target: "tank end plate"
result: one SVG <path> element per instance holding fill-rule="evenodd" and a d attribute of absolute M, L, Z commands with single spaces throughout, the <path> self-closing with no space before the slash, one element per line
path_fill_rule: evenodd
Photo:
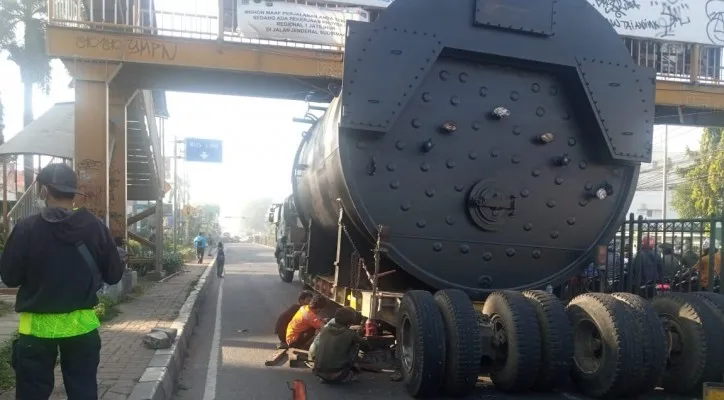
<path fill-rule="evenodd" d="M 437 58 L 443 46 L 440 40 L 434 32 L 373 25 L 350 21 L 349 25 L 350 33 L 347 39 L 347 50 L 344 61 L 343 106 L 340 127 L 372 131 L 387 132 L 393 124 Z M 396 79 L 380 79 L 392 76 Z"/>
<path fill-rule="evenodd" d="M 654 117 L 655 76 L 652 70 L 636 67 L 633 62 L 629 65 L 590 58 L 577 58 L 576 62 L 580 80 L 591 104 L 598 123 L 603 134 L 613 160 L 636 162 L 651 162 L 652 152 L 652 138 L 653 134 L 651 122 Z"/>

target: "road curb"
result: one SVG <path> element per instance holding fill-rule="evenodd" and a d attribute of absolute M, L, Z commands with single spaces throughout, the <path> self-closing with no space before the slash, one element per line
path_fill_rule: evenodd
<path fill-rule="evenodd" d="M 211 281 L 214 275 L 210 273 L 215 265 L 216 257 L 208 265 L 179 311 L 178 316 L 170 327 L 178 330 L 177 338 L 169 349 L 156 350 L 152 359 L 127 400 L 172 400 L 177 379 L 182 369 L 184 360 L 188 353 L 188 348 L 193 331 L 198 322 L 198 311 L 202 305 Z"/>
<path fill-rule="evenodd" d="M 258 243 L 252 243 L 258 246 L 270 249 L 275 249 L 275 247 L 262 244 Z"/>

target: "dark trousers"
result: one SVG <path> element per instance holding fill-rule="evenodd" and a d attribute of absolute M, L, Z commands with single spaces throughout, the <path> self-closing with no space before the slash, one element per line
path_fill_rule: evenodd
<path fill-rule="evenodd" d="M 317 369 L 313 369 L 313 374 L 317 376 L 322 383 L 329 383 L 333 384 L 345 382 L 352 378 L 354 374 L 361 372 L 357 366 L 357 365 L 360 360 L 359 356 L 360 346 L 358 345 L 352 345 L 349 350 L 348 357 L 348 362 L 345 366 L 338 370 L 325 371 L 321 371 Z"/>
<path fill-rule="evenodd" d="M 200 247 L 196 249 L 197 259 L 199 263 L 203 263 L 205 249 Z"/>
<path fill-rule="evenodd" d="M 16 374 L 16 400 L 48 400 L 54 388 L 54 370 L 59 350 L 61 369 L 68 400 L 98 400 L 97 371 L 100 360 L 101 339 L 98 330 L 75 337 L 57 339 L 45 339 L 21 334 L 13 344 L 11 362 Z"/>
<path fill-rule="evenodd" d="M 226 261 L 217 259 L 216 263 L 217 271 L 217 276 L 220 277 L 223 275 L 224 271 L 224 268 L 225 262 Z"/>
<path fill-rule="evenodd" d="M 291 343 L 287 343 L 289 348 L 294 348 L 302 350 L 308 350 L 312 343 L 316 332 L 315 328 L 309 328 L 301 333 L 296 340 Z"/>

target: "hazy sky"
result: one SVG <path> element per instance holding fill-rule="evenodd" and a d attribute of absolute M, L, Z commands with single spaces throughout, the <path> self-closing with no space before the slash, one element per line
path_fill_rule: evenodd
<path fill-rule="evenodd" d="M 291 191 L 290 178 L 293 157 L 301 137 L 301 132 L 309 126 L 292 122 L 292 118 L 301 117 L 306 110 L 305 103 L 277 100 L 168 92 L 167 97 L 170 118 L 166 124 L 166 138 L 169 143 L 174 135 L 179 138 L 196 137 L 220 139 L 224 141 L 223 164 L 190 163 L 186 166 L 192 186 L 190 199 L 195 203 L 220 203 L 223 215 L 238 215 L 243 202 L 253 198 L 271 196 L 279 201 Z M 11 137 L 22 128 L 23 94 L 18 68 L 0 53 L 0 91 L 5 107 L 6 139 Z M 59 61 L 54 61 L 52 93 L 48 97 L 36 90 L 34 101 L 35 117 L 39 116 L 56 102 L 73 100 L 75 92 L 67 87 L 70 79 Z M 686 146 L 697 147 L 700 131 L 696 128 L 671 126 L 669 130 L 669 152 L 681 152 Z M 656 126 L 653 150 L 658 151 L 663 149 L 663 126 Z M 170 142 L 167 146 L 167 155 L 172 149 Z M 231 221 L 225 221 L 230 225 L 237 226 Z"/>

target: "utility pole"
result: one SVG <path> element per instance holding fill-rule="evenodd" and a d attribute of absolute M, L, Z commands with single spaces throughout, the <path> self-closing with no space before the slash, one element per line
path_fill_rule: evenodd
<path fill-rule="evenodd" d="M 164 125 L 164 120 L 162 117 L 159 122 L 159 130 L 161 146 L 159 150 L 161 154 L 158 155 L 161 161 L 159 164 L 158 179 L 158 195 L 156 203 L 156 225 L 155 229 L 156 235 L 156 257 L 157 273 L 162 273 L 164 247 L 163 240 L 164 236 L 163 221 L 164 216 L 163 203 L 166 179 L 165 178 L 165 161 L 163 147 L 165 126 Z"/>
<path fill-rule="evenodd" d="M 663 205 L 662 218 L 665 219 L 667 218 L 667 207 L 668 179 L 668 125 L 665 125 L 664 136 L 664 149 L 663 172 Z"/>
<path fill-rule="evenodd" d="M 178 225 L 179 221 L 178 214 L 178 171 L 177 167 L 178 153 L 178 141 L 176 135 L 174 135 L 173 158 L 173 172 L 174 176 L 173 185 L 173 234 L 174 252 L 178 251 L 177 250 L 178 242 Z"/>

